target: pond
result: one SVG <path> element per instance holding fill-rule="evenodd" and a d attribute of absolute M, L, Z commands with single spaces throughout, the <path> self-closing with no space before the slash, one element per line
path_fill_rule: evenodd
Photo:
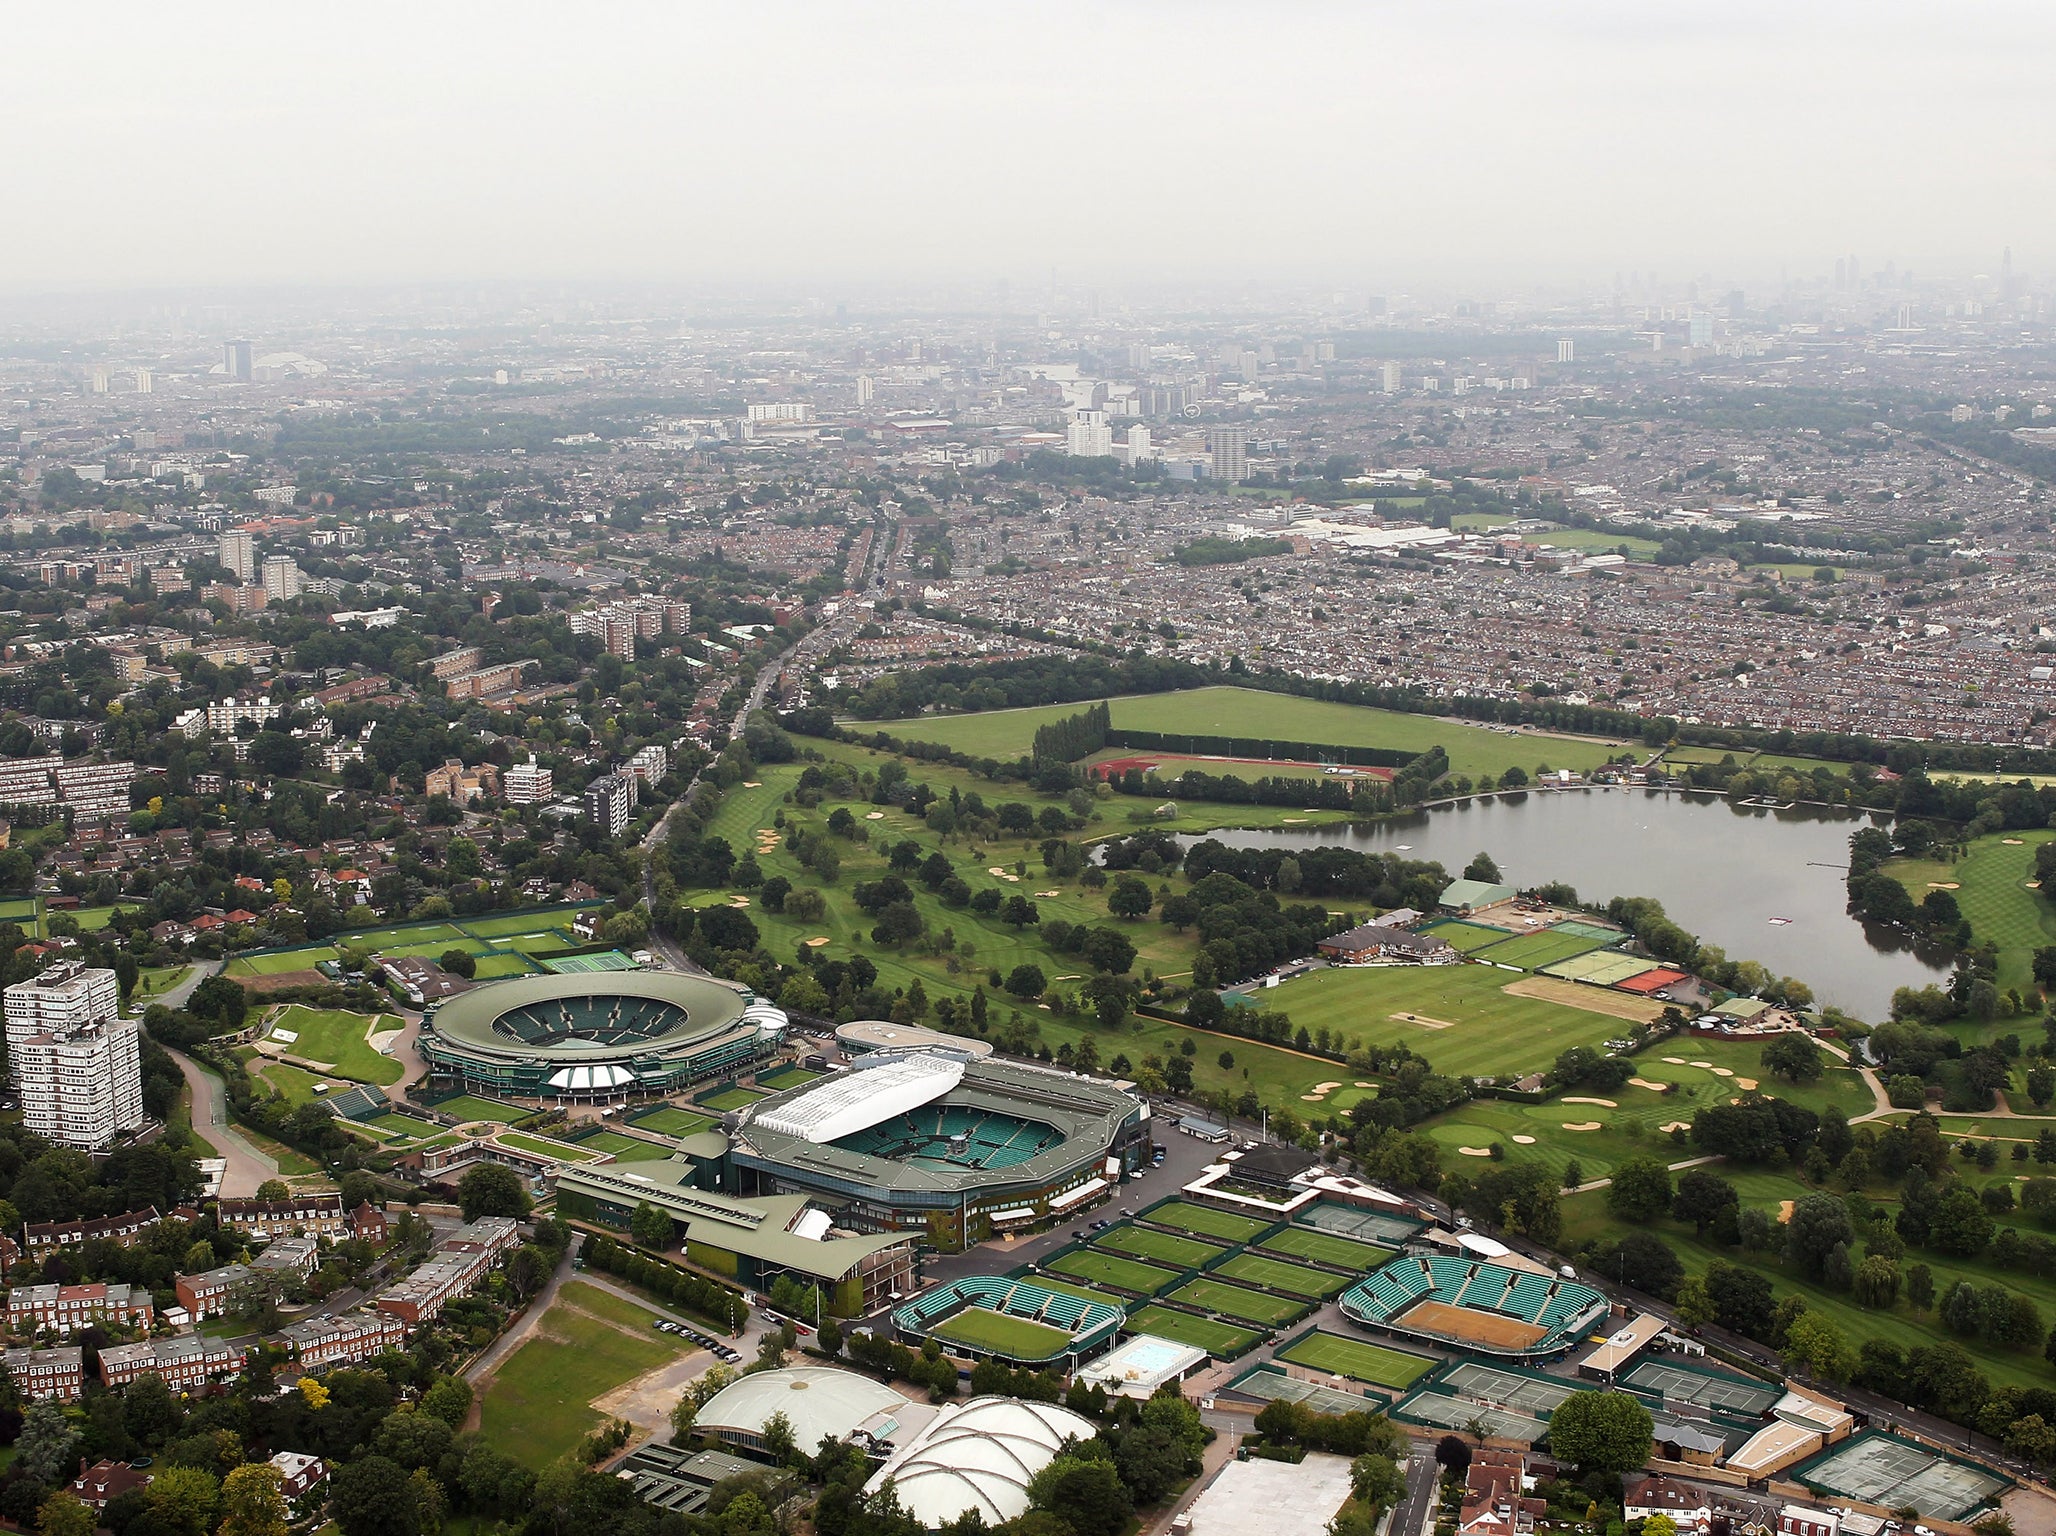
<path fill-rule="evenodd" d="M 1737 959 L 1750 959 L 1809 984 L 1817 1000 L 1873 1022 L 1885 1018 L 1894 989 L 1947 979 L 1948 963 L 1921 958 L 1900 934 L 1860 922 L 1848 913 L 1844 886 L 1850 834 L 1871 819 L 1866 813 L 1802 806 L 1782 810 L 1733 804 L 1719 797 L 1634 789 L 1587 789 L 1468 800 L 1366 825 L 1323 829 L 1221 830 L 1208 834 L 1236 847 L 1342 846 L 1442 863 L 1454 878 L 1481 850 L 1490 854 L 1507 882 L 1523 887 L 1558 881 L 1573 885 L 1585 902 L 1601 903 L 1615 896 L 1655 897 L 1676 923 Z"/>

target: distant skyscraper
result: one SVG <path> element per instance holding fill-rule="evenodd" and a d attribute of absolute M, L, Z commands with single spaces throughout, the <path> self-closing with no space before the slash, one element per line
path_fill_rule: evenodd
<path fill-rule="evenodd" d="M 1556 359 L 1559 364 L 1574 362 L 1575 343 L 1573 338 L 1559 338 L 1556 344 Z"/>
<path fill-rule="evenodd" d="M 1247 429 L 1239 424 L 1210 428 L 1207 433 L 1212 478 L 1230 483 L 1242 483 L 1248 479 L 1247 456 Z"/>
<path fill-rule="evenodd" d="M 1395 394 L 1400 393 L 1402 378 L 1400 364 L 1394 360 L 1382 363 L 1380 372 L 1382 393 Z"/>
<path fill-rule="evenodd" d="M 1153 457 L 1152 437 L 1148 427 L 1139 423 L 1128 427 L 1125 438 L 1128 464 L 1133 465 Z"/>
<path fill-rule="evenodd" d="M 1105 412 L 1096 410 L 1075 411 L 1066 431 L 1066 451 L 1071 457 L 1106 457 L 1112 454 L 1112 432 Z"/>
<path fill-rule="evenodd" d="M 1713 318 L 1710 314 L 1696 313 L 1689 317 L 1689 343 L 1694 349 L 1706 348 L 1712 345 L 1713 335 L 1712 326 Z"/>
<path fill-rule="evenodd" d="M 264 559 L 262 574 L 267 604 L 292 600 L 301 595 L 301 572 L 293 558 L 286 555 L 272 555 Z"/>
<path fill-rule="evenodd" d="M 152 370 L 146 367 L 137 367 L 134 371 L 135 389 L 138 394 L 151 394 L 154 390 L 154 380 Z"/>
<path fill-rule="evenodd" d="M 254 540 L 250 533 L 240 530 L 228 530 L 218 535 L 217 562 L 244 584 L 254 581 L 257 573 Z"/>
<path fill-rule="evenodd" d="M 230 340 L 223 343 L 223 355 L 224 369 L 228 377 L 237 381 L 250 381 L 254 376 L 253 357 L 253 344 L 247 340 Z"/>
<path fill-rule="evenodd" d="M 871 404 L 875 396 L 875 382 L 868 376 L 858 376 L 855 388 L 855 403 L 860 408 Z"/>

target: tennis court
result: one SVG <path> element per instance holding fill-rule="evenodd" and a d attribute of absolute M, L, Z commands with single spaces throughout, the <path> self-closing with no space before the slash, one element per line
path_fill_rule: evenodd
<path fill-rule="evenodd" d="M 1595 985 L 1609 986 L 1656 968 L 1655 962 L 1601 949 L 1540 968 L 1542 974 Z"/>
<path fill-rule="evenodd" d="M 1494 963 L 1516 965 L 1523 969 L 1534 970 L 1578 956 L 1603 947 L 1604 941 L 1549 930 L 1518 937 L 1484 951 L 1479 957 Z"/>
<path fill-rule="evenodd" d="M 1309 1334 L 1276 1356 L 1308 1368 L 1401 1390 L 1432 1368 L 1433 1360 L 1328 1332 L 1318 1331 Z"/>
<path fill-rule="evenodd" d="M 1216 1357 L 1226 1359 L 1241 1355 L 1260 1341 L 1261 1334 L 1226 1323 L 1151 1304 L 1129 1315 L 1124 1330 L 1132 1334 L 1146 1334 L 1203 1349 Z"/>
<path fill-rule="evenodd" d="M 541 963 L 551 972 L 559 974 L 574 974 L 625 971 L 637 969 L 636 962 L 617 949 L 593 953 L 574 955 L 562 955 L 540 959 Z"/>
<path fill-rule="evenodd" d="M 1122 1224 L 1106 1231 L 1093 1240 L 1093 1245 L 1186 1269 L 1197 1268 L 1227 1251 L 1224 1246 L 1203 1242 L 1198 1239 Z"/>
<path fill-rule="evenodd" d="M 633 1118 L 631 1122 L 638 1128 L 678 1137 L 693 1135 L 710 1128 L 714 1123 L 711 1118 L 672 1106 L 668 1106 L 651 1113 Z"/>
<path fill-rule="evenodd" d="M 1889 1508 L 1913 1508 L 1922 1515 L 1960 1521 L 2009 1485 L 2000 1475 L 1930 1451 L 1911 1442 L 1873 1430 L 1793 1469 L 1789 1475 L 1810 1487 Z"/>
<path fill-rule="evenodd" d="M 720 1112 L 742 1109 L 763 1099 L 767 1095 L 739 1087 L 734 1087 L 698 1101 L 702 1107 Z"/>
<path fill-rule="evenodd" d="M 1039 1362 L 1067 1352 L 1072 1336 L 1062 1330 L 1027 1319 L 1010 1316 L 979 1307 L 968 1307 L 930 1330 L 936 1337 L 977 1350 L 1025 1362 Z"/>
<path fill-rule="evenodd" d="M 1290 1294 L 1325 1299 L 1352 1284 L 1351 1277 L 1295 1265 L 1257 1253 L 1244 1252 L 1208 1272 L 1213 1275 L 1246 1282 Z"/>
<path fill-rule="evenodd" d="M 1507 930 L 1458 920 L 1429 925 L 1421 931 L 1457 949 L 1460 953 L 1469 954 L 1506 940 L 1509 936 Z"/>
<path fill-rule="evenodd" d="M 671 1148 L 653 1141 L 625 1135 L 614 1131 L 602 1131 L 578 1140 L 577 1146 L 610 1153 L 622 1162 L 664 1159 L 671 1155 Z"/>
<path fill-rule="evenodd" d="M 801 1086 L 818 1080 L 823 1074 L 808 1071 L 798 1067 L 791 1067 L 769 1074 L 760 1074 L 757 1079 L 758 1086 L 776 1091 L 783 1091 Z"/>
<path fill-rule="evenodd" d="M 1245 1242 L 1269 1226 L 1268 1222 L 1182 1200 L 1173 1200 L 1141 1214 L 1141 1220 L 1232 1242 Z"/>
<path fill-rule="evenodd" d="M 518 913 L 486 918 L 464 919 L 459 925 L 466 932 L 476 936 L 490 938 L 541 937 L 552 936 L 582 908 L 576 905 L 526 913 Z"/>
<path fill-rule="evenodd" d="M 436 1112 L 452 1116 L 461 1122 L 480 1120 L 510 1124 L 537 1114 L 536 1110 L 471 1095 L 460 1095 L 431 1106 Z"/>
<path fill-rule="evenodd" d="M 1264 1364 L 1255 1367 L 1222 1390 L 1266 1401 L 1286 1401 L 1299 1403 L 1316 1412 L 1331 1415 L 1376 1410 L 1382 1406 L 1384 1399 L 1353 1393 L 1288 1375 L 1274 1366 Z"/>
<path fill-rule="evenodd" d="M 1323 1231 L 1375 1244 L 1388 1249 L 1396 1249 L 1423 1227 L 1421 1222 L 1384 1213 L 1325 1203 L 1316 1203 L 1298 1218 L 1299 1224 L 1313 1227 Z"/>
<path fill-rule="evenodd" d="M 398 1113 L 387 1113 L 373 1117 L 367 1121 L 353 1123 L 374 1127 L 395 1139 L 415 1139 L 433 1136 L 440 1128 L 433 1124 L 411 1116 Z"/>
<path fill-rule="evenodd" d="M 1596 939 L 1608 943 L 1620 941 L 1625 935 L 1618 929 L 1574 919 L 1556 925 L 1550 932 Z"/>
<path fill-rule="evenodd" d="M 260 954 L 248 953 L 235 957 L 224 969 L 229 974 L 243 974 L 264 976 L 285 974 L 304 970 L 311 971 L 319 961 L 335 959 L 336 951 L 330 946 L 318 946 L 295 950 Z"/>
<path fill-rule="evenodd" d="M 1781 1395 L 1778 1390 L 1761 1383 L 1715 1373 L 1683 1369 L 1661 1361 L 1644 1360 L 1621 1378 L 1625 1385 L 1658 1395 L 1667 1402 L 1679 1402 L 1728 1411 L 1747 1417 L 1757 1417 L 1771 1408 Z"/>
<path fill-rule="evenodd" d="M 1542 1438 L 1548 1428 L 1545 1420 L 1504 1409 L 1488 1408 L 1466 1399 L 1450 1395 L 1434 1387 L 1416 1393 L 1394 1406 L 1390 1416 L 1404 1421 L 1448 1430 L 1477 1431 L 1486 1436 L 1532 1444 Z"/>
<path fill-rule="evenodd" d="M 1246 1322 L 1273 1325 L 1288 1321 L 1305 1313 L 1309 1307 L 1308 1301 L 1268 1295 L 1200 1277 L 1172 1292 L 1168 1299 Z"/>
<path fill-rule="evenodd" d="M 534 974 L 537 967 L 522 954 L 512 951 L 497 951 L 477 957 L 474 978 L 481 980 L 497 979 Z"/>
<path fill-rule="evenodd" d="M 1039 1273 L 1033 1276 L 1031 1283 L 1047 1291 L 1077 1297 L 1090 1302 L 1120 1311 L 1132 1304 L 1129 1299 L 1109 1292 L 1097 1290 L 1087 1285 Z"/>
<path fill-rule="evenodd" d="M 1089 1248 L 1074 1251 L 1047 1262 L 1043 1268 L 1093 1284 L 1108 1285 L 1120 1290 L 1152 1295 L 1178 1278 L 1176 1273 L 1159 1269 L 1105 1251 Z"/>
<path fill-rule="evenodd" d="M 1260 1247 L 1264 1251 L 1287 1254 L 1345 1268 L 1358 1273 L 1367 1272 L 1390 1260 L 1392 1255 L 1390 1250 L 1352 1239 L 1295 1226 L 1286 1228 L 1262 1240 Z"/>

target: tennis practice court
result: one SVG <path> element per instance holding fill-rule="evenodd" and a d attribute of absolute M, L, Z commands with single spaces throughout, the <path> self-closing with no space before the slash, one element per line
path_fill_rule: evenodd
<path fill-rule="evenodd" d="M 1297 1226 L 1309 1226 L 1325 1232 L 1374 1244 L 1386 1249 L 1396 1249 L 1421 1228 L 1422 1223 L 1401 1217 L 1334 1204 L 1316 1203 L 1298 1218 Z M 1264 1246 L 1277 1246 L 1268 1242 Z"/>
<path fill-rule="evenodd" d="M 1461 1361 L 1446 1370 L 1435 1383 L 1439 1388 L 1475 1401 L 1545 1418 L 1557 1407 L 1580 1389 L 1574 1384 L 1554 1378 L 1546 1378 L 1473 1361 Z"/>
<path fill-rule="evenodd" d="M 595 953 L 542 958 L 541 963 L 553 973 L 564 974 L 624 971 L 637 969 L 636 962 L 620 951 L 610 950 Z"/>
<path fill-rule="evenodd" d="M 1317 1330 L 1300 1339 L 1277 1357 L 1312 1369 L 1401 1390 L 1432 1368 L 1432 1360 L 1337 1334 Z"/>
<path fill-rule="evenodd" d="M 1597 950 L 1542 967 L 1542 974 L 1595 985 L 1610 986 L 1657 968 L 1654 962 L 1608 950 Z"/>
<path fill-rule="evenodd" d="M 1549 930 L 1520 936 L 1481 952 L 1478 958 L 1498 964 L 1514 965 L 1524 969 L 1533 970 L 1578 956 L 1602 947 L 1606 941 Z"/>
<path fill-rule="evenodd" d="M 1510 937 L 1508 930 L 1457 920 L 1428 925 L 1421 930 L 1465 954 L 1469 954 L 1506 940 Z"/>
<path fill-rule="evenodd" d="M 1204 1349 L 1217 1358 L 1228 1359 L 1242 1354 L 1259 1342 L 1261 1335 L 1256 1331 L 1160 1306 L 1150 1305 L 1141 1308 L 1129 1316 L 1124 1330 L 1132 1334 L 1145 1334 Z"/>
<path fill-rule="evenodd" d="M 1683 1402 L 1726 1411 L 1754 1418 L 1769 1409 L 1781 1395 L 1776 1388 L 1736 1377 L 1680 1368 L 1661 1361 L 1644 1360 L 1622 1378 L 1623 1384 L 1641 1391 L 1658 1394 L 1667 1402 Z"/>
<path fill-rule="evenodd" d="M 1225 1390 L 1266 1401 L 1285 1401 L 1301 1403 L 1313 1411 L 1331 1416 L 1378 1408 L 1383 1402 L 1382 1396 L 1365 1396 L 1293 1377 L 1272 1366 L 1261 1365 L 1230 1384 Z"/>
<path fill-rule="evenodd" d="M 1355 1274 L 1365 1274 L 1392 1260 L 1392 1250 L 1361 1243 L 1352 1237 L 1338 1237 L 1328 1232 L 1316 1232 L 1304 1227 L 1287 1227 L 1283 1232 L 1275 1232 L 1263 1240 L 1263 1251 L 1269 1253 L 1288 1253 L 1299 1259 L 1311 1259 L 1318 1264 L 1334 1264 Z"/>
<path fill-rule="evenodd" d="M 1616 942 L 1626 936 L 1619 930 L 1602 925 L 1574 919 L 1557 924 L 1550 932 L 1591 938 L 1607 942 Z"/>
<path fill-rule="evenodd" d="M 1269 1295 L 1203 1278 L 1195 1280 L 1173 1292 L 1168 1299 L 1241 1321 L 1259 1324 L 1276 1325 L 1298 1316 L 1310 1308 L 1306 1301 Z"/>
<path fill-rule="evenodd" d="M 1912 1507 L 1922 1515 L 1960 1521 L 2009 1485 L 1998 1475 L 1880 1432 L 1869 1432 L 1793 1470 L 1791 1476 L 1811 1487 L 1889 1508 Z"/>
<path fill-rule="evenodd" d="M 1111 1286 L 1115 1289 L 1153 1295 L 1177 1279 L 1175 1272 L 1159 1269 L 1115 1254 L 1093 1249 L 1081 1249 L 1057 1257 L 1043 1265 L 1049 1270 L 1092 1284 Z"/>
<path fill-rule="evenodd" d="M 1429 1388 L 1409 1396 L 1391 1410 L 1391 1416 L 1407 1422 L 1449 1430 L 1477 1430 L 1487 1436 L 1532 1444 L 1543 1437 L 1547 1428 L 1546 1420 L 1504 1409 L 1488 1408 L 1470 1400 L 1448 1394 L 1437 1388 Z"/>
<path fill-rule="evenodd" d="M 1181 1200 L 1173 1200 L 1141 1214 L 1140 1219 L 1156 1224 L 1234 1242 L 1246 1241 L 1265 1229 L 1269 1222 Z"/>
<path fill-rule="evenodd" d="M 1255 1253 L 1244 1252 L 1216 1267 L 1211 1274 L 1301 1296 L 1327 1298 L 1346 1288 L 1351 1282 L 1350 1277 L 1321 1270 L 1292 1264 Z"/>
<path fill-rule="evenodd" d="M 1151 1261 L 1167 1263 L 1182 1269 L 1194 1269 L 1227 1251 L 1222 1245 L 1203 1242 L 1197 1239 L 1149 1229 L 1123 1225 L 1101 1233 L 1093 1242 L 1093 1246 L 1125 1253 Z"/>

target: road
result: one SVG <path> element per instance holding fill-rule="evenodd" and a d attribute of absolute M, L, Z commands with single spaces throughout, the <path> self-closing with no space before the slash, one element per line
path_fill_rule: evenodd
<path fill-rule="evenodd" d="M 178 1065 L 187 1085 L 194 1129 L 226 1162 L 221 1194 L 232 1197 L 252 1197 L 263 1182 L 278 1175 L 278 1163 L 259 1149 L 229 1124 L 225 1086 L 220 1078 L 183 1052 L 158 1042 Z M 196 961 L 186 979 L 152 1001 L 173 1009 L 182 1008 L 199 985 L 220 970 L 220 961 Z"/>

